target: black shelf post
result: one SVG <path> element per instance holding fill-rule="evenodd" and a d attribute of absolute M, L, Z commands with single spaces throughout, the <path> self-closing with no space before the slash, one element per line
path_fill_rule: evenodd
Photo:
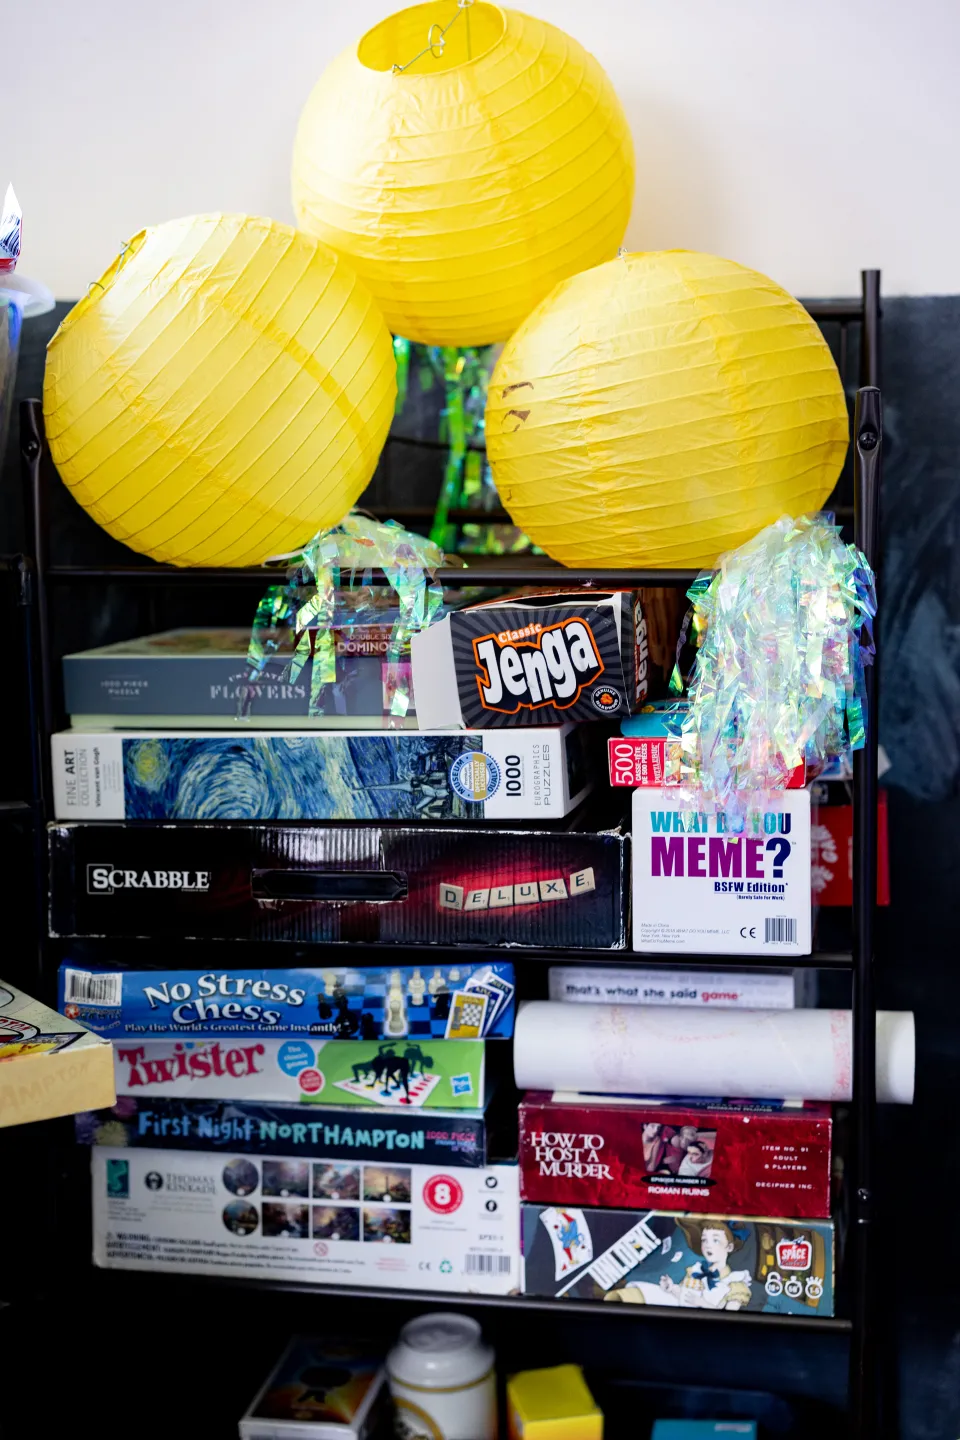
<path fill-rule="evenodd" d="M 853 872 L 854 1141 L 851 1171 L 851 1223 L 850 1247 L 854 1276 L 850 1387 L 855 1433 L 863 1440 L 874 1440 L 880 1433 L 879 1379 L 874 1330 L 874 1281 L 871 1251 L 873 1208 L 873 1138 L 876 1102 L 876 1014 L 874 994 L 874 929 L 878 866 L 877 717 L 878 713 L 877 660 L 865 669 L 866 699 L 866 744 L 853 758 L 854 855 Z M 882 411 L 880 390 L 870 387 L 858 391 L 854 424 L 855 540 L 876 573 L 878 559 L 880 487 L 882 459 Z"/>

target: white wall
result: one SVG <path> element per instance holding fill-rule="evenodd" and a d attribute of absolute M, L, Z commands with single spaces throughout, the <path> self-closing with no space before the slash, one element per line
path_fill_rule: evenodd
<path fill-rule="evenodd" d="M 881 266 L 885 293 L 960 293 L 960 3 L 956 0 L 520 0 L 520 4 L 571 32 L 605 64 L 630 116 L 638 157 L 637 191 L 627 242 L 630 248 L 688 247 L 714 251 L 752 265 L 804 297 L 855 294 L 862 266 Z M 25 212 L 23 271 L 49 284 L 60 298 L 76 298 L 107 265 L 124 239 L 145 225 L 195 211 L 233 209 L 292 219 L 288 182 L 289 155 L 300 106 L 326 62 L 401 0 L 9 0 L 2 30 L 5 64 L 0 176 L 13 179 Z"/>

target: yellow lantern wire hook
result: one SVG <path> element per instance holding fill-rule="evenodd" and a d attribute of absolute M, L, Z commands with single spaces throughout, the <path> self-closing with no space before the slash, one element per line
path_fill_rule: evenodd
<path fill-rule="evenodd" d="M 445 27 L 435 21 L 429 27 L 426 47 L 409 61 L 402 65 L 395 63 L 392 68 L 393 74 L 402 73 L 428 54 L 437 60 L 444 54 L 446 34 L 462 13 L 469 11 L 475 0 L 457 0 L 457 10 Z M 472 58 L 469 23 L 469 14 L 465 19 L 467 60 Z"/>

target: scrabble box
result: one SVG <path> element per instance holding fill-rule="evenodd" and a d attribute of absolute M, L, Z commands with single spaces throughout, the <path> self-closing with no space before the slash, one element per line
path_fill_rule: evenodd
<path fill-rule="evenodd" d="M 507 1164 L 472 1170 L 429 1165 L 409 1154 L 383 1161 L 368 1157 L 349 1164 L 323 1156 L 291 1163 L 283 1158 L 175 1150 L 111 1148 L 103 1146 L 92 1151 L 94 1264 L 107 1268 L 201 1274 L 317 1284 L 492 1295 L 516 1293 L 519 1287 L 519 1207 L 516 1167 Z"/>
<path fill-rule="evenodd" d="M 628 837 L 619 829 L 590 828 L 585 819 L 574 828 L 555 830 L 488 827 L 343 825 L 337 826 L 75 824 L 50 826 L 51 932 L 63 936 L 247 939 L 312 944 L 318 942 L 383 942 L 416 947 L 437 946 L 446 965 L 455 946 L 526 945 L 570 949 L 623 949 L 626 943 Z M 425 975 L 435 967 L 424 957 Z"/>
<path fill-rule="evenodd" d="M 204 1040 L 171 1037 L 163 1040 L 126 1039 L 113 1045 L 117 1094 L 212 1099 L 290 1101 L 311 1106 L 356 1106 L 396 1108 L 459 1109 L 479 1107 L 484 1101 L 484 1045 L 482 1041 L 417 1040 L 413 1038 L 367 1042 L 305 1039 L 276 1039 L 252 1035 Z"/>
<path fill-rule="evenodd" d="M 523 1289 L 527 1295 L 708 1311 L 749 1311 L 816 1318 L 834 1315 L 834 1227 L 831 1221 L 664 1213 L 656 1210 L 599 1209 L 523 1204 L 522 1213 Z"/>
<path fill-rule="evenodd" d="M 509 1038 L 513 1034 L 515 984 L 512 964 L 502 962 L 368 969 L 339 967 L 254 970 L 228 964 L 206 970 L 127 970 L 103 966 L 82 967 L 67 960 L 59 971 L 59 1003 L 65 1014 L 110 1039 L 176 1037 L 193 1040 L 241 1036 L 328 1037 L 341 1040 L 454 1041 Z"/>

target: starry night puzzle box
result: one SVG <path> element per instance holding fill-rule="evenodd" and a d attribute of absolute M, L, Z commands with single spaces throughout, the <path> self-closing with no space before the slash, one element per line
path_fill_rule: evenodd
<path fill-rule="evenodd" d="M 621 950 L 626 944 L 628 837 L 621 829 L 582 829 L 580 816 L 570 829 L 382 825 L 294 826 L 124 823 L 50 825 L 50 930 L 55 936 L 280 941 L 301 945 L 322 942 L 388 942 L 399 946 L 436 947 L 445 962 L 454 947 L 510 945 L 592 950 Z"/>
<path fill-rule="evenodd" d="M 523 1292 L 530 1295 L 709 1311 L 747 1311 L 827 1318 L 834 1314 L 834 1224 L 830 1221 L 664 1213 L 656 1210 L 615 1210 L 522 1204 Z"/>
<path fill-rule="evenodd" d="M 346 1105 L 440 1109 L 476 1108 L 484 1102 L 484 1045 L 482 1041 L 423 1040 L 412 1037 L 368 1042 L 306 1039 L 282 1040 L 253 1035 L 202 1041 L 182 1037 L 159 1040 L 129 1039 L 113 1045 L 117 1095 L 175 1096 L 198 1099 L 256 1099 L 297 1102 L 312 1106 Z"/>
<path fill-rule="evenodd" d="M 58 820 L 261 820 L 266 821 L 555 820 L 573 810 L 591 789 L 583 737 L 576 727 L 560 725 L 537 731 L 337 731 L 249 731 L 240 735 L 221 732 L 67 731 L 51 736 L 54 808 Z"/>
<path fill-rule="evenodd" d="M 170 1037 L 191 1041 L 228 1036 L 293 1037 L 305 1042 L 323 1037 L 345 1041 L 416 1043 L 510 1038 L 514 1030 L 514 966 L 504 962 L 366 969 L 336 967 L 257 970 L 228 966 L 205 970 L 137 971 L 104 966 L 82 968 L 67 961 L 59 968 L 58 1002 L 66 1015 L 111 1040 L 153 1040 Z"/>

